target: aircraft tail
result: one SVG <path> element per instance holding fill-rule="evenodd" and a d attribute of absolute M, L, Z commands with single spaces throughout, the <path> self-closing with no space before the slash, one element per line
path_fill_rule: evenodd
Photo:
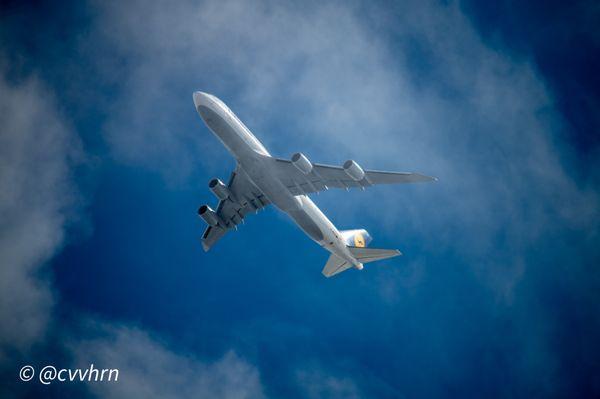
<path fill-rule="evenodd" d="M 401 255 L 400 250 L 381 249 L 360 247 L 347 246 L 354 258 L 363 263 L 368 263 Z M 334 276 L 354 266 L 352 264 L 334 254 L 329 257 L 328 261 L 322 271 L 322 274 L 328 277 Z"/>
<path fill-rule="evenodd" d="M 368 232 L 364 229 L 354 229 L 352 230 L 344 230 L 340 231 L 340 235 L 341 234 L 347 246 L 362 247 L 366 247 L 372 240 L 372 238 Z"/>
<path fill-rule="evenodd" d="M 334 254 L 331 254 L 325 266 L 322 271 L 322 274 L 326 277 L 330 277 L 334 275 L 338 274 L 354 266 L 349 262 L 341 258 Z"/>

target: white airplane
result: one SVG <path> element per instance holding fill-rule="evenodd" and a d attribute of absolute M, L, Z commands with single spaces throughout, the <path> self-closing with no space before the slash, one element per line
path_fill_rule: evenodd
<path fill-rule="evenodd" d="M 414 173 L 364 170 L 353 160 L 346 161 L 342 167 L 311 163 L 303 153 L 295 153 L 290 160 L 272 157 L 262 144 L 223 102 L 215 96 L 202 92 L 194 92 L 193 99 L 196 109 L 205 123 L 235 158 L 237 163 L 227 185 L 215 177 L 209 183 L 209 188 L 220 201 L 215 211 L 205 204 L 199 208 L 198 213 L 208 225 L 202 236 L 202 245 L 206 252 L 222 237 L 241 223 L 246 215 L 271 204 L 288 214 L 297 225 L 313 240 L 332 254 L 321 272 L 328 278 L 352 267 L 362 270 L 365 263 L 401 255 L 399 250 L 366 248 L 372 238 L 365 229 L 339 231 L 312 201 L 307 194 L 335 188 L 347 189 L 354 187 L 363 189 L 378 184 L 425 182 L 438 179 Z"/>

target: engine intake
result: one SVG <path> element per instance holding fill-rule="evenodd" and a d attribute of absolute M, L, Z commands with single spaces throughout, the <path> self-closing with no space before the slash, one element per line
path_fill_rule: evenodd
<path fill-rule="evenodd" d="M 221 219 L 208 205 L 202 205 L 198 210 L 198 215 L 208 224 L 213 227 L 222 224 Z"/>
<path fill-rule="evenodd" d="M 343 168 L 346 174 L 355 181 L 360 181 L 365 177 L 365 173 L 363 169 L 354 161 L 352 160 L 348 160 L 343 164 Z"/>
<path fill-rule="evenodd" d="M 209 188 L 213 193 L 219 200 L 224 200 L 231 197 L 231 192 L 227 186 L 219 179 L 215 178 L 209 181 Z"/>
<path fill-rule="evenodd" d="M 292 155 L 291 160 L 292 164 L 299 170 L 304 174 L 307 175 L 311 173 L 313 168 L 312 164 L 303 153 L 296 153 Z"/>

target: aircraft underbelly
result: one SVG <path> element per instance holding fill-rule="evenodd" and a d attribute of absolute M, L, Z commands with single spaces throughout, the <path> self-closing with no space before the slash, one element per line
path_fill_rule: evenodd
<path fill-rule="evenodd" d="M 269 176 L 261 176 L 257 178 L 250 175 L 251 178 L 255 184 L 269 200 L 275 206 L 285 212 L 296 211 L 300 210 L 302 207 L 301 201 L 290 193 L 287 189 L 280 181 Z"/>
<path fill-rule="evenodd" d="M 301 210 L 287 211 L 288 214 L 305 233 L 312 239 L 317 242 L 323 241 L 324 237 L 323 231 L 311 216 L 307 213 L 305 209 L 299 209 Z"/>

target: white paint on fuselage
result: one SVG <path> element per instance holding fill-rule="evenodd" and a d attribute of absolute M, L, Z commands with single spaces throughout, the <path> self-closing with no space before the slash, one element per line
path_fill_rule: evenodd
<path fill-rule="evenodd" d="M 338 230 L 309 197 L 305 195 L 294 196 L 273 172 L 269 166 L 272 161 L 270 154 L 263 145 L 224 103 L 214 96 L 201 92 L 194 92 L 193 97 L 195 106 L 200 115 L 211 130 L 235 158 L 249 179 L 269 200 L 272 204 L 289 215 L 301 229 L 305 231 L 309 237 L 332 253 L 360 268 L 362 264 L 352 256 Z M 316 237 L 304 228 L 302 221 L 305 218 L 313 222 L 321 232 L 321 237 Z"/>

